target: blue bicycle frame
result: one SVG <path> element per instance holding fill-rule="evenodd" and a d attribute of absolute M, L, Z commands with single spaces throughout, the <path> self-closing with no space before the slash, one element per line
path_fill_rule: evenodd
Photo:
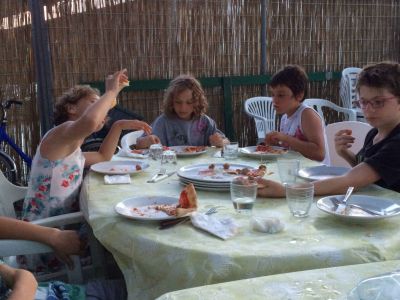
<path fill-rule="evenodd" d="M 4 123 L 0 125 L 0 146 L 3 142 L 9 144 L 18 154 L 27 164 L 29 167 L 30 168 L 32 163 L 32 159 L 27 155 L 23 152 L 23 150 L 17 145 L 15 143 L 9 136 L 6 131 L 6 126 Z"/>

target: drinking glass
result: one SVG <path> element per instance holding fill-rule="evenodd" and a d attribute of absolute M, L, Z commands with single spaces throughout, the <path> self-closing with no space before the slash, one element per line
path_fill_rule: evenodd
<path fill-rule="evenodd" d="M 163 146 L 160 144 L 152 144 L 149 148 L 149 154 L 152 159 L 157 160 L 161 159 L 161 157 L 163 153 Z"/>
<path fill-rule="evenodd" d="M 300 165 L 300 161 L 299 160 L 291 159 L 278 159 L 277 162 L 279 175 L 282 183 L 285 184 L 297 182 L 296 181 Z"/>
<path fill-rule="evenodd" d="M 230 188 L 231 199 L 236 212 L 240 213 L 251 214 L 254 203 L 256 199 L 257 193 L 257 183 L 254 179 L 250 179 L 247 177 L 236 177 L 231 181 Z"/>
<path fill-rule="evenodd" d="M 161 168 L 159 169 L 163 169 L 166 174 L 170 174 L 171 172 L 175 172 L 177 169 L 177 157 L 176 152 L 171 150 L 167 150 L 162 152 L 161 163 Z"/>
<path fill-rule="evenodd" d="M 286 193 L 286 198 L 288 206 L 290 211 L 294 217 L 298 217 L 300 218 L 307 217 L 313 200 L 314 192 L 314 185 L 311 183 L 288 183 L 285 185 Z"/>
<path fill-rule="evenodd" d="M 238 142 L 230 142 L 229 144 L 225 144 L 224 147 L 224 156 L 225 160 L 232 160 L 237 159 L 238 155 L 238 151 L 239 147 L 238 146 Z"/>

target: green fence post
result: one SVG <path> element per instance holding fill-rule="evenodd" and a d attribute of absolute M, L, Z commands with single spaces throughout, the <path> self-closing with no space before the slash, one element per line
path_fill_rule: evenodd
<path fill-rule="evenodd" d="M 233 121 L 232 100 L 232 81 L 230 77 L 223 77 L 222 80 L 223 93 L 224 103 L 224 117 L 225 133 L 227 137 L 231 140 L 235 140 L 235 134 L 233 128 Z"/>

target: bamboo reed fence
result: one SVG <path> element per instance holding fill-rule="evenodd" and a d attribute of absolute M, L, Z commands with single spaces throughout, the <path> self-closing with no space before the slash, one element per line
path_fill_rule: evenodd
<path fill-rule="evenodd" d="M 47 1 L 43 0 L 51 54 L 54 97 L 60 95 L 64 90 L 77 83 L 103 80 L 108 73 L 123 67 L 127 67 L 132 84 L 139 79 L 170 79 L 181 73 L 190 73 L 197 77 L 214 77 L 256 75 L 261 73 L 261 0 L 55 0 Z M 286 64 L 300 64 L 309 72 L 340 72 L 343 68 L 351 66 L 361 67 L 366 64 L 383 60 L 399 61 L 399 17 L 400 2 L 393 0 L 361 0 L 357 1 L 335 0 L 268 0 L 267 5 L 267 70 L 270 75 Z M 40 138 L 39 116 L 36 107 L 38 101 L 35 74 L 35 63 L 32 52 L 30 14 L 27 0 L 2 0 L 0 4 L 0 38 L 2 42 L 0 49 L 0 100 L 15 97 L 24 101 L 24 106 L 11 112 L 8 130 L 25 151 L 33 155 Z M 244 99 L 261 94 L 261 87 L 256 85 L 234 87 L 232 104 L 234 129 L 242 145 L 254 144 L 256 139 L 254 124 L 243 112 Z M 122 92 L 119 105 L 142 115 L 150 123 L 160 114 L 163 91 Z M 338 104 L 339 80 L 327 80 L 310 83 L 309 96 L 328 99 Z M 209 115 L 216 120 L 219 127 L 224 131 L 223 88 L 205 89 L 210 103 Z"/>

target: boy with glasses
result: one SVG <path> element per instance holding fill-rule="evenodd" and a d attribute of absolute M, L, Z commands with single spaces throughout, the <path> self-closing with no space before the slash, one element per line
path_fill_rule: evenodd
<path fill-rule="evenodd" d="M 335 136 L 335 151 L 353 167 L 350 171 L 341 176 L 314 182 L 315 194 L 320 195 L 344 193 L 350 185 L 359 188 L 374 183 L 385 188 L 400 192 L 400 160 L 398 156 L 400 149 L 400 64 L 391 62 L 383 62 L 365 67 L 359 75 L 357 87 L 360 97 L 357 103 L 363 111 L 366 120 L 373 128 L 366 136 L 363 148 L 356 154 L 349 150 L 355 138 L 351 136 L 351 130 L 339 130 Z M 260 178 L 259 183 L 261 187 L 258 192 L 259 196 L 282 197 L 286 194 L 284 187 L 279 183 Z"/>

